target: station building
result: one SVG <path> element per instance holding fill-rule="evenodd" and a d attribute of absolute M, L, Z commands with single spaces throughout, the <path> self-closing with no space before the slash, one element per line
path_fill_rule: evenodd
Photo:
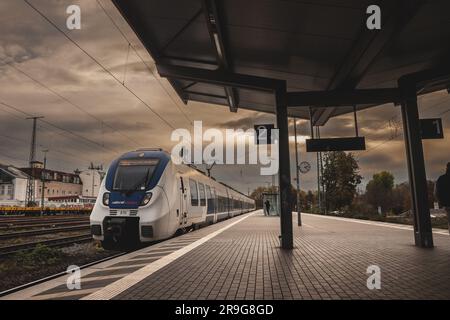
<path fill-rule="evenodd" d="M 27 182 L 29 175 L 34 177 L 35 202 L 40 203 L 42 196 L 42 192 L 44 192 L 44 199 L 48 205 L 80 205 L 84 206 L 93 204 L 98 194 L 99 188 L 104 175 L 100 170 L 89 169 L 81 171 L 77 170 L 73 173 L 52 170 L 44 167 L 43 163 L 39 161 L 33 161 L 31 167 L 20 168 L 10 165 L 6 165 L 0 164 L 0 206 L 24 206 L 26 198 Z M 45 180 L 44 191 L 42 190 L 43 184 L 43 179 Z"/>
<path fill-rule="evenodd" d="M 81 180 L 78 174 L 52 170 L 48 169 L 44 169 L 43 163 L 39 161 L 33 161 L 31 167 L 19 169 L 23 172 L 34 177 L 35 185 L 35 197 L 37 201 L 42 198 L 42 178 L 45 179 L 45 183 L 44 198 L 63 196 L 79 195 L 82 193 L 83 187 Z"/>
<path fill-rule="evenodd" d="M 28 176 L 23 172 L 19 169 L 11 165 L 4 165 L 0 164 L 0 205 L 12 205 L 25 201 L 26 193 L 27 182 Z"/>

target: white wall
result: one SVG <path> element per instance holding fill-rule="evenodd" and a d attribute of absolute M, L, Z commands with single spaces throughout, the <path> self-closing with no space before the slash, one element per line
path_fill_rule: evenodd
<path fill-rule="evenodd" d="M 14 186 L 14 200 L 19 201 L 25 201 L 26 197 L 27 179 L 17 178 L 13 180 Z"/>
<path fill-rule="evenodd" d="M 86 171 L 82 171 L 79 175 L 83 186 L 82 189 L 82 196 L 93 197 L 91 196 L 95 197 L 98 195 L 102 179 L 102 177 L 99 171 L 97 170 L 84 170 Z"/>

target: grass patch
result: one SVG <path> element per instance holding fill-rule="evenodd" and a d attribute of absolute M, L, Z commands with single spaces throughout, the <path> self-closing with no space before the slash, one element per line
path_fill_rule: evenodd
<path fill-rule="evenodd" d="M 28 270 L 34 270 L 39 269 L 58 264 L 65 258 L 65 254 L 61 250 L 52 248 L 42 244 L 38 244 L 34 249 L 30 250 L 22 251 L 16 254 L 10 259 L 5 267 L 9 269 L 12 268 L 16 269 L 16 268 Z"/>

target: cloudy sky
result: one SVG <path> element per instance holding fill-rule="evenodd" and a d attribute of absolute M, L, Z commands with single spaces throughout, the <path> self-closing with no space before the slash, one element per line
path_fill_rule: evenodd
<path fill-rule="evenodd" d="M 191 102 L 185 107 L 165 79 L 159 78 L 151 58 L 109 0 L 101 0 L 102 4 L 137 49 L 145 65 L 133 50 L 129 51 L 127 43 L 102 10 L 96 1 L 34 0 L 30 2 L 73 39 L 90 57 L 77 47 L 22 0 L 0 0 L 0 43 L 0 163 L 25 166 L 28 158 L 32 124 L 26 117 L 44 115 L 43 121 L 38 121 L 37 158 L 42 159 L 44 149 L 48 149 L 48 168 L 69 171 L 86 168 L 90 162 L 106 165 L 121 153 L 141 147 L 160 147 L 170 150 L 174 144 L 170 139 L 173 128 L 191 129 L 193 120 L 202 120 L 204 128 L 233 128 L 248 129 L 259 123 L 275 123 L 273 115 L 243 110 L 231 114 L 226 107 Z M 358 113 L 360 133 L 366 137 L 367 151 L 356 153 L 364 179 L 362 189 L 376 171 L 387 170 L 394 172 L 397 184 L 408 179 L 399 108 L 392 105 L 384 105 Z M 449 137 L 450 133 L 450 97 L 446 91 L 419 97 L 421 117 L 443 117 L 446 139 L 423 141 L 428 179 L 436 179 L 450 159 Z M 244 192 L 272 181 L 271 177 L 259 176 L 259 166 L 237 166 L 217 165 L 212 172 L 216 178 L 232 185 Z M 354 133 L 353 114 L 330 120 L 321 130 L 322 137 L 350 136 Z M 82 30 L 65 30 L 67 5 L 78 4 L 82 9 Z M 309 125 L 304 121 L 298 121 L 301 161 L 310 161 L 314 170 L 316 154 L 305 153 L 304 139 L 309 133 Z M 301 176 L 302 189 L 316 188 L 316 171 L 312 170 Z M 115 80 L 121 80 L 139 99 Z M 293 136 L 291 141 L 292 165 L 294 159 Z M 92 58 L 101 63 L 108 71 L 103 70 Z M 289 128 L 293 135 L 292 120 Z"/>

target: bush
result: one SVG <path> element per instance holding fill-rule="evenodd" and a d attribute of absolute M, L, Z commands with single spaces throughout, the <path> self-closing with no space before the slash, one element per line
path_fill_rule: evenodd
<path fill-rule="evenodd" d="M 32 269 L 56 264 L 56 263 L 60 262 L 64 255 L 60 250 L 50 248 L 47 246 L 42 244 L 38 244 L 33 250 L 29 251 L 22 251 L 16 254 L 15 259 L 16 263 L 27 269 Z"/>
<path fill-rule="evenodd" d="M 351 218 L 370 220 L 382 220 L 382 217 L 380 217 L 376 210 L 369 204 L 362 201 L 355 201 L 352 205 L 344 207 L 343 210 L 343 216 Z"/>

